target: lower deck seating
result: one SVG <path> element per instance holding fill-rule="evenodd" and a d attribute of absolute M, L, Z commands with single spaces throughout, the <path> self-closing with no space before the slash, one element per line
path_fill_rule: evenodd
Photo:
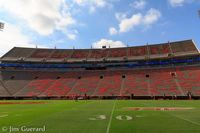
<path fill-rule="evenodd" d="M 189 92 L 194 95 L 200 96 L 200 66 L 194 67 L 181 67 L 171 68 L 149 69 L 143 69 L 134 70 L 136 69 L 120 70 L 107 70 L 69 71 L 61 72 L 53 71 L 49 72 L 29 71 L 14 71 L 16 70 L 8 71 L 2 71 L 1 74 L 2 77 L 0 87 L 0 96 L 5 96 L 9 95 L 17 97 L 18 96 L 26 96 L 30 97 L 37 96 L 44 97 L 48 96 L 49 97 L 54 96 L 58 97 L 63 96 L 113 96 L 131 96 L 129 95 L 140 96 L 186 96 Z"/>
<path fill-rule="evenodd" d="M 122 80 L 121 76 L 121 72 L 115 71 L 107 71 L 105 72 L 104 72 L 101 79 L 100 80 L 96 90 L 94 94 L 92 95 L 103 96 L 118 96 L 120 95 L 121 85 Z"/>
<path fill-rule="evenodd" d="M 77 80 L 76 83 L 70 92 L 70 93 L 67 94 L 67 96 L 72 96 L 77 95 L 77 94 L 82 96 L 86 95 L 90 95 L 89 96 L 93 94 L 96 89 L 98 85 L 99 80 L 100 80 L 98 75 L 100 75 L 100 73 L 94 71 L 94 72 L 89 73 L 85 73 L 80 76 Z"/>
<path fill-rule="evenodd" d="M 53 81 L 51 85 L 44 90 L 46 91 L 42 91 L 44 92 L 39 95 L 42 96 L 65 96 L 72 90 L 76 83 L 78 79 L 79 73 L 80 72 L 66 72 L 61 75 L 61 77 L 57 77 L 57 79 Z"/>
<path fill-rule="evenodd" d="M 57 77 L 56 76 L 60 75 L 60 73 L 48 72 L 50 73 L 46 72 L 31 72 L 31 76 L 32 78 L 27 85 L 26 85 L 20 90 L 16 93 L 13 95 L 18 96 L 24 96 L 22 95 L 29 96 L 38 96 L 48 89 L 55 81 Z"/>
<path fill-rule="evenodd" d="M 168 96 L 177 95 L 177 96 L 184 95 L 182 92 L 181 87 L 179 87 L 177 83 L 176 83 L 174 78 L 176 78 L 171 75 L 172 70 L 171 70 L 165 69 L 167 70 L 157 70 L 152 72 L 150 76 L 151 81 L 150 82 L 150 94 L 154 96 L 164 96 L 164 95 Z"/>
<path fill-rule="evenodd" d="M 9 96 L 11 95 L 6 91 L 6 87 L 5 89 L 1 82 L 0 81 L 0 97 Z"/>
<path fill-rule="evenodd" d="M 124 82 L 124 87 L 122 93 L 122 95 L 129 96 L 131 95 L 129 94 L 132 94 L 136 96 L 149 96 L 148 89 L 148 80 L 145 76 L 145 73 L 141 71 L 142 72 L 138 71 L 132 71 L 128 70 L 130 71 L 126 71 L 126 78 Z"/>
<path fill-rule="evenodd" d="M 23 87 L 29 83 L 32 78 L 31 79 L 31 74 L 32 72 L 27 73 L 18 71 L 4 71 L 1 73 L 2 77 L 1 82 L 3 83 L 6 88 L 8 88 L 10 94 L 13 95 L 23 88 Z"/>
<path fill-rule="evenodd" d="M 176 77 L 180 85 L 181 86 L 184 93 L 184 94 L 188 94 L 186 93 L 190 92 L 194 95 L 200 95 L 200 69 L 196 68 L 197 67 L 193 68 L 189 68 L 185 67 L 186 68 L 176 68 L 176 73 L 178 76 Z"/>

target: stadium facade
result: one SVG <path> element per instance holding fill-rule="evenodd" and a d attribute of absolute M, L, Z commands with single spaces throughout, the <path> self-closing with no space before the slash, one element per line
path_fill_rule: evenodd
<path fill-rule="evenodd" d="M 75 97 L 90 99 L 101 98 L 141 99 L 163 98 L 170 99 L 200 99 L 200 56 L 199 51 L 193 40 L 182 40 L 184 41 L 170 42 L 159 44 L 149 45 L 132 47 L 116 48 L 90 49 L 51 49 L 29 48 L 23 48 L 15 47 L 3 56 L 1 57 L 0 70 L 0 99 L 71 99 Z"/>

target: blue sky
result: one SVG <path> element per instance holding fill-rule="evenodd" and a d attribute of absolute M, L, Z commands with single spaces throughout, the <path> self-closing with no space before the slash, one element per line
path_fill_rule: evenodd
<path fill-rule="evenodd" d="M 132 46 L 143 45 L 147 43 L 151 44 L 188 39 L 193 39 L 200 48 L 200 19 L 197 12 L 200 8 L 200 0 L 0 0 L 0 21 L 5 23 L 5 29 L 0 32 L 0 53 L 1 55 L 14 46 L 29 47 L 35 47 L 36 44 L 38 47 L 59 48 L 92 48 L 90 47 L 99 48 L 103 45 L 106 45 L 112 47 L 122 47 L 127 45 Z"/>

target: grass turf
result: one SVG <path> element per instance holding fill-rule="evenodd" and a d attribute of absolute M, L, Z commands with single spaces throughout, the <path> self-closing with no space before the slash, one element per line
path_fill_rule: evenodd
<path fill-rule="evenodd" d="M 45 101 L 44 100 L 45 104 L 7 104 L 0 105 L 0 133 L 6 133 L 10 131 L 10 127 L 15 128 L 19 128 L 23 126 L 30 127 L 41 127 L 45 125 L 46 129 L 45 133 L 170 133 L 200 133 L 200 101 L 167 101 L 162 100 L 158 101 L 144 100 L 130 100 L 124 101 L 112 100 L 98 101 L 100 100 L 92 101 L 82 101 L 74 102 L 76 101 L 54 100 L 50 101 Z M 192 110 L 166 111 L 143 110 L 137 111 L 124 109 L 128 107 L 192 107 Z M 20 102 L 18 101 L 0 101 L 1 102 Z M 24 131 L 13 131 L 13 133 L 19 133 Z M 127 120 L 126 118 L 132 118 L 131 120 Z M 19 101 L 22 102 L 28 102 L 26 101 Z M 123 120 L 118 120 L 121 118 Z"/>

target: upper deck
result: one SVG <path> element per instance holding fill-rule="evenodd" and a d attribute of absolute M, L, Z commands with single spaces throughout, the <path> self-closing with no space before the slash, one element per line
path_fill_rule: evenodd
<path fill-rule="evenodd" d="M 97 61 L 122 61 L 126 60 L 127 61 L 153 59 L 184 56 L 192 55 L 196 55 L 200 54 L 193 40 L 183 40 L 185 41 L 167 42 L 169 43 L 156 44 L 140 46 L 129 47 L 115 48 L 93 49 L 52 49 L 30 48 L 25 48 L 15 47 L 12 49 L 1 58 L 1 61 L 17 61 L 38 62 L 44 62 L 42 61 L 49 62 L 81 62 L 86 61 L 90 62 Z"/>

